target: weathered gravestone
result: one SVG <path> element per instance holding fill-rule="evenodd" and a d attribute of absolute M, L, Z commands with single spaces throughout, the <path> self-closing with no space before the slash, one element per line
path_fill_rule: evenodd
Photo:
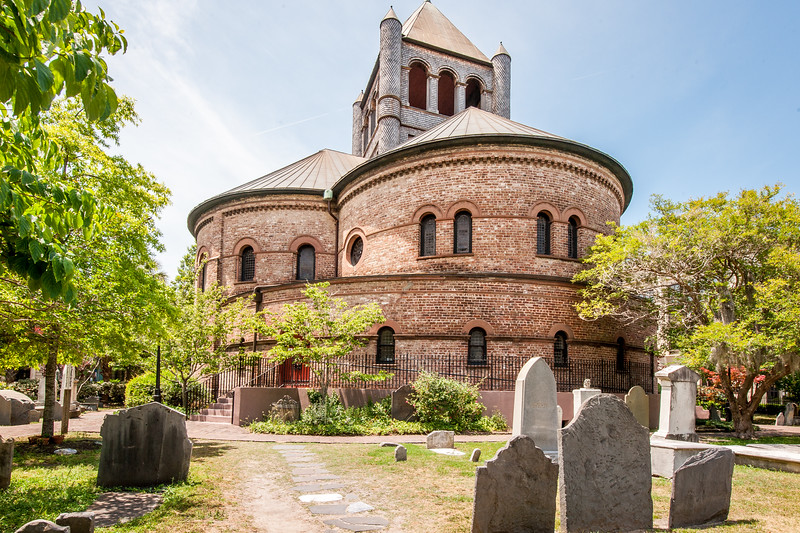
<path fill-rule="evenodd" d="M 394 457 L 396 462 L 401 462 L 407 460 L 407 449 L 401 445 L 397 445 L 394 451 Z"/>
<path fill-rule="evenodd" d="M 285 422 L 290 422 L 299 420 L 300 416 L 300 403 L 286 394 L 284 397 L 271 404 L 270 419 Z"/>
<path fill-rule="evenodd" d="M 549 455 L 556 455 L 558 446 L 556 432 L 561 426 L 561 421 L 558 413 L 555 377 L 544 358 L 536 357 L 531 359 L 523 366 L 518 375 L 515 386 L 514 407 L 514 415 L 512 429 L 512 436 L 523 435 L 531 437 L 539 448 Z"/>
<path fill-rule="evenodd" d="M 0 396 L 0 426 L 11 425 L 11 403 L 4 398 Z"/>
<path fill-rule="evenodd" d="M 114 415 L 106 415 L 101 430 L 102 444 L 98 473 L 97 485 L 105 487 L 122 486 L 149 486 L 185 480 L 188 474 L 192 445 L 187 436 L 185 418 L 182 413 L 158 403 L 149 403 L 144 405 L 124 410 Z"/>
<path fill-rule="evenodd" d="M 661 388 L 660 412 L 658 429 L 654 436 L 668 439 L 692 442 L 699 442 L 698 436 L 695 431 L 695 412 L 697 385 L 700 376 L 686 366 L 680 365 L 672 365 L 663 369 L 655 374 Z"/>
<path fill-rule="evenodd" d="M 426 440 L 427 449 L 454 448 L 454 432 L 452 431 L 437 430 L 432 432 L 427 435 Z"/>
<path fill-rule="evenodd" d="M 653 511 L 651 492 L 651 475 L 649 433 L 634 417 L 623 401 L 612 395 L 603 394 L 587 399 L 571 423 L 558 432 L 559 488 L 561 527 L 565 532 L 626 531 L 651 528 Z"/>
<path fill-rule="evenodd" d="M 398 420 L 411 421 L 415 419 L 416 412 L 413 406 L 408 403 L 407 399 L 412 394 L 414 389 L 410 384 L 406 384 L 393 391 L 391 395 L 391 417 Z"/>
<path fill-rule="evenodd" d="M 470 461 L 473 462 L 478 462 L 480 459 L 481 454 L 481 450 L 479 448 L 475 448 L 472 452 L 470 457 Z"/>
<path fill-rule="evenodd" d="M 794 402 L 790 402 L 786 404 L 784 413 L 785 419 L 785 424 L 790 426 L 795 425 L 795 421 L 797 417 L 797 406 Z"/>
<path fill-rule="evenodd" d="M 786 425 L 785 418 L 783 411 L 776 416 L 775 426 L 782 426 Z"/>
<path fill-rule="evenodd" d="M 74 513 L 61 513 L 56 519 L 56 524 L 70 527 L 70 533 L 93 533 L 95 529 L 95 517 L 94 513 L 88 512 L 76 512 Z"/>
<path fill-rule="evenodd" d="M 592 397 L 601 394 L 603 390 L 591 387 L 591 380 L 588 378 L 584 380 L 583 387 L 572 390 L 573 398 L 573 419 L 577 414 L 581 405 L 587 400 Z"/>
<path fill-rule="evenodd" d="M 734 466 L 734 452 L 728 448 L 716 447 L 701 452 L 691 457 L 674 473 L 669 516 L 669 528 L 700 526 L 726 521 L 729 512 L 732 487 L 732 478 Z"/>
<path fill-rule="evenodd" d="M 649 429 L 649 398 L 642 387 L 637 385 L 637 386 L 632 387 L 626 395 L 624 401 L 638 422 L 644 427 Z"/>
<path fill-rule="evenodd" d="M 35 520 L 27 523 L 15 531 L 15 533 L 70 533 L 70 528 L 65 526 L 60 526 L 50 521 L 39 519 L 41 520 Z"/>
<path fill-rule="evenodd" d="M 13 458 L 14 440 L 10 438 L 4 441 L 0 435 L 0 491 L 8 488 L 10 484 Z"/>
<path fill-rule="evenodd" d="M 31 420 L 30 412 L 34 411 L 35 403 L 24 394 L 13 390 L 0 390 L 0 403 L 5 402 L 8 404 L 8 408 L 0 408 L 0 411 L 4 411 L 7 409 L 10 414 L 8 424 L 13 425 L 19 425 L 28 424 Z"/>
<path fill-rule="evenodd" d="M 558 468 L 528 436 L 520 435 L 512 438 L 507 445 L 499 450 L 495 457 L 476 469 L 476 480 L 471 533 L 517 532 L 552 533 L 555 525 L 556 499 Z"/>

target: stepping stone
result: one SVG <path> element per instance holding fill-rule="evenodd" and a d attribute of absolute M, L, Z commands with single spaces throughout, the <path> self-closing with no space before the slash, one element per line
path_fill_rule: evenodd
<path fill-rule="evenodd" d="M 329 474 L 330 472 L 325 469 L 317 468 L 297 468 L 292 471 L 292 475 L 297 476 L 302 476 L 320 474 Z"/>
<path fill-rule="evenodd" d="M 309 511 L 313 514 L 328 515 L 344 515 L 347 511 L 348 505 L 344 504 L 326 504 L 322 505 L 314 505 L 309 507 Z"/>
<path fill-rule="evenodd" d="M 434 448 L 428 450 L 438 454 L 444 455 L 455 456 L 460 456 L 465 455 L 465 452 L 450 448 Z"/>
<path fill-rule="evenodd" d="M 309 462 L 314 461 L 316 457 L 312 455 L 307 455 L 309 456 L 286 457 L 286 460 L 292 462 Z"/>
<path fill-rule="evenodd" d="M 305 483 L 322 480 L 339 479 L 340 476 L 332 474 L 318 474 L 314 475 L 301 476 L 293 477 L 292 480 L 295 483 Z"/>
<path fill-rule="evenodd" d="M 361 501 L 349 504 L 346 509 L 346 513 L 358 513 L 362 512 L 371 511 L 375 508 Z"/>
<path fill-rule="evenodd" d="M 322 469 L 326 468 L 326 465 L 322 463 L 288 463 L 288 467 L 289 466 L 293 468 L 318 468 Z"/>
<path fill-rule="evenodd" d="M 326 494 L 311 494 L 303 495 L 299 496 L 300 501 L 306 503 L 323 503 L 337 501 L 342 500 L 342 495 L 337 493 L 328 493 Z"/>
<path fill-rule="evenodd" d="M 345 517 L 334 519 L 325 520 L 322 522 L 326 525 L 332 525 L 346 530 L 358 532 L 365 531 L 371 531 L 383 529 L 389 525 L 389 521 L 384 518 L 375 516 L 371 516 L 367 517 Z"/>
<path fill-rule="evenodd" d="M 313 484 L 297 485 L 292 489 L 301 492 L 313 492 L 325 490 L 335 490 L 343 488 L 345 485 L 341 483 L 325 483 L 323 484 Z"/>
<path fill-rule="evenodd" d="M 304 450 L 306 449 L 304 445 L 281 444 L 273 445 L 273 449 L 280 450 Z"/>

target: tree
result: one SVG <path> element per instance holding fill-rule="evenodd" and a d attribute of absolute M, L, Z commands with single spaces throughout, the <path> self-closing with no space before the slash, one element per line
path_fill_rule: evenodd
<path fill-rule="evenodd" d="M 32 290 L 43 290 L 46 297 L 72 300 L 75 296 L 73 257 L 67 241 L 70 233 L 76 230 L 83 231 L 87 239 L 107 213 L 90 193 L 58 181 L 41 179 L 43 174 L 50 173 L 64 165 L 64 153 L 49 136 L 39 120 L 40 113 L 49 109 L 54 98 L 60 94 L 80 102 L 85 118 L 91 121 L 104 120 L 113 114 L 117 106 L 117 96 L 108 84 L 109 78 L 102 53 L 114 54 L 127 48 L 127 42 L 116 24 L 106 20 L 103 12 L 92 14 L 84 10 L 79 1 L 63 0 L 15 0 L 3 2 L 0 11 L 0 174 L 0 274 L 7 269 L 26 281 Z"/>
<path fill-rule="evenodd" d="M 183 405 L 186 409 L 188 404 L 187 392 L 189 383 L 203 375 L 218 372 L 230 366 L 239 355 L 228 351 L 229 345 L 255 329 L 258 318 L 247 310 L 249 299 L 239 297 L 229 302 L 218 283 L 209 284 L 202 290 L 196 289 L 199 270 L 195 269 L 196 245 L 192 245 L 184 256 L 172 287 L 176 316 L 168 323 L 162 356 L 162 364 L 174 375 L 181 387 Z"/>
<path fill-rule="evenodd" d="M 339 364 L 341 359 L 357 348 L 367 344 L 367 339 L 362 336 L 369 328 L 385 320 L 379 305 L 375 303 L 364 304 L 351 307 L 342 299 L 332 297 L 328 292 L 329 282 L 307 284 L 302 293 L 310 302 L 299 302 L 284 305 L 280 314 L 269 313 L 265 324 L 261 326 L 262 332 L 276 342 L 266 355 L 276 364 L 288 361 L 309 365 L 320 386 L 320 390 L 325 406 L 329 386 L 334 377 L 346 380 L 358 379 L 381 380 L 391 376 L 382 371 L 374 375 L 346 371 L 346 367 Z"/>
<path fill-rule="evenodd" d="M 737 437 L 751 438 L 753 434 L 752 416 L 765 391 L 800 365 L 797 346 L 800 341 L 800 204 L 792 196 L 781 196 L 779 186 L 743 191 L 736 197 L 720 194 L 711 198 L 675 203 L 656 196 L 652 201 L 653 214 L 645 221 L 633 226 L 616 228 L 613 235 L 599 236 L 586 261 L 593 266 L 575 276 L 575 281 L 584 284 L 581 293 L 584 299 L 577 307 L 581 316 L 588 319 L 611 315 L 629 322 L 640 321 L 655 328 L 654 345 L 663 353 L 670 349 L 680 350 L 686 363 L 695 368 L 703 367 L 715 370 L 730 408 Z"/>

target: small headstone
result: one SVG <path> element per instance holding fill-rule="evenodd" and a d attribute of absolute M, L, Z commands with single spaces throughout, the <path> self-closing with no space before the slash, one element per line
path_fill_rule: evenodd
<path fill-rule="evenodd" d="M 0 435 L 0 490 L 4 490 L 8 488 L 10 484 L 13 460 L 14 440 L 10 438 L 4 441 Z"/>
<path fill-rule="evenodd" d="M 715 405 L 709 405 L 709 421 L 716 422 L 721 422 L 719 411 Z"/>
<path fill-rule="evenodd" d="M 538 448 L 530 437 L 522 435 L 513 437 L 485 466 L 477 467 L 471 533 L 490 533 L 504 531 L 516 531 L 552 533 L 555 525 L 558 467 Z"/>
<path fill-rule="evenodd" d="M 444 448 L 454 448 L 454 432 L 452 431 L 437 430 L 428 434 L 426 439 L 427 449 Z"/>
<path fill-rule="evenodd" d="M 192 447 L 192 443 L 187 436 L 185 417 L 182 413 L 158 403 L 152 403 L 119 411 L 119 413 L 106 415 L 101 430 L 102 443 L 97 482 L 98 486 L 150 486 L 186 480 L 188 474 Z"/>
<path fill-rule="evenodd" d="M 558 433 L 559 488 L 561 527 L 564 532 L 607 531 L 626 531 L 652 528 L 653 508 L 651 493 L 651 470 L 649 432 L 634 417 L 622 401 L 613 395 L 601 394 L 587 400 L 580 409 L 577 417 Z"/>
<path fill-rule="evenodd" d="M 472 453 L 470 459 L 470 461 L 474 462 L 478 462 L 480 459 L 481 453 L 481 449 L 477 448 L 472 451 Z"/>
<path fill-rule="evenodd" d="M 29 397 L 22 393 L 12 390 L 0 390 L 0 403 L 4 402 L 8 403 L 8 407 L 4 408 L 0 407 L 0 412 L 6 411 L 10 413 L 8 425 L 19 425 L 28 424 L 30 420 L 29 412 L 34 411 L 35 407 L 35 403 Z"/>
<path fill-rule="evenodd" d="M 700 452 L 690 458 L 674 473 L 669 516 L 669 528 L 677 528 L 708 525 L 726 521 L 729 512 L 732 488 L 732 478 L 734 466 L 734 452 L 728 448 L 717 447 Z"/>
<path fill-rule="evenodd" d="M 581 405 L 587 400 L 592 397 L 602 393 L 601 389 L 593 388 L 591 386 L 591 380 L 587 378 L 584 382 L 584 386 L 581 388 L 572 390 L 573 398 L 573 418 L 576 417 Z"/>
<path fill-rule="evenodd" d="M 394 457 L 396 462 L 407 461 L 407 449 L 401 445 L 397 445 L 394 451 Z"/>
<path fill-rule="evenodd" d="M 784 413 L 785 419 L 785 424 L 790 426 L 795 424 L 795 419 L 797 416 L 797 406 L 794 402 L 790 402 L 786 404 Z"/>
<path fill-rule="evenodd" d="M 698 443 L 699 439 L 695 431 L 695 412 L 697 385 L 700 376 L 686 366 L 680 365 L 672 365 L 659 371 L 655 375 L 661 387 L 659 426 L 655 436 L 674 440 L 679 440 Z"/>
<path fill-rule="evenodd" d="M 94 514 L 89 512 L 77 512 L 75 513 L 61 513 L 56 519 L 56 523 L 61 526 L 70 526 L 70 533 L 93 533 L 95 528 L 94 521 Z"/>
<path fill-rule="evenodd" d="M 626 395 L 624 401 L 638 422 L 644 427 L 649 428 L 649 399 L 646 393 L 642 387 L 637 385 L 637 386 L 632 387 Z"/>
<path fill-rule="evenodd" d="M 15 533 L 70 533 L 70 528 L 61 526 L 49 521 L 40 519 L 29 522 L 17 529 Z"/>
<path fill-rule="evenodd" d="M 286 422 L 298 421 L 300 417 L 300 403 L 286 394 L 283 398 L 271 404 L 270 417 L 271 420 Z"/>
<path fill-rule="evenodd" d="M 391 395 L 391 417 L 398 420 L 409 421 L 414 421 L 416 413 L 414 407 L 408 403 L 407 399 L 414 391 L 413 387 L 409 384 L 406 384 L 393 391 Z"/>
<path fill-rule="evenodd" d="M 778 426 L 782 426 L 786 425 L 784 413 L 779 413 L 776 417 L 775 425 Z"/>
<path fill-rule="evenodd" d="M 536 357 L 529 360 L 519 372 L 515 385 L 513 425 L 512 436 L 525 435 L 531 437 L 546 454 L 555 455 L 557 451 L 557 431 L 561 426 L 561 420 L 558 414 L 557 405 L 556 385 L 554 376 L 546 361 L 540 357 Z"/>

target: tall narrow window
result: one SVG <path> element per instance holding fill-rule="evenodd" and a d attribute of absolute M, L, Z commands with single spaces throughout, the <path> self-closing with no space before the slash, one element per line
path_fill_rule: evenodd
<path fill-rule="evenodd" d="M 625 371 L 625 339 L 621 337 L 617 339 L 616 364 L 616 370 L 620 372 Z"/>
<path fill-rule="evenodd" d="M 206 287 L 207 265 L 207 257 L 204 255 L 201 259 L 202 262 L 199 274 L 199 291 L 204 292 Z"/>
<path fill-rule="evenodd" d="M 436 255 L 436 217 L 430 214 L 423 217 L 420 222 L 420 256 L 431 256 Z"/>
<path fill-rule="evenodd" d="M 473 78 L 468 80 L 465 91 L 465 107 L 475 107 L 480 108 L 481 102 L 481 88 L 479 82 Z"/>
<path fill-rule="evenodd" d="M 487 362 L 487 353 L 486 334 L 484 330 L 480 328 L 475 328 L 470 331 L 469 336 L 468 364 L 475 365 L 485 365 Z"/>
<path fill-rule="evenodd" d="M 454 220 L 454 254 L 460 254 L 471 253 L 472 222 L 470 213 L 466 211 L 462 211 L 457 213 Z"/>
<path fill-rule="evenodd" d="M 418 63 L 414 63 L 409 72 L 409 105 L 421 109 L 427 109 L 427 73 L 424 67 Z"/>
<path fill-rule="evenodd" d="M 569 367 L 567 337 L 563 331 L 559 331 L 555 334 L 554 341 L 554 367 Z"/>
<path fill-rule="evenodd" d="M 255 269 L 255 254 L 253 248 L 249 246 L 247 246 L 242 249 L 240 256 L 240 274 L 239 281 L 251 281 L 254 279 Z"/>
<path fill-rule="evenodd" d="M 550 255 L 551 251 L 550 243 L 551 223 L 551 217 L 545 212 L 540 212 L 537 217 L 537 254 Z"/>
<path fill-rule="evenodd" d="M 578 232 L 579 222 L 577 217 L 572 216 L 569 220 L 567 241 L 568 239 L 568 257 L 573 258 L 578 258 Z"/>
<path fill-rule="evenodd" d="M 353 267 L 360 261 L 363 251 L 363 241 L 360 237 L 356 237 L 353 241 L 351 245 L 350 254 L 350 262 Z"/>
<path fill-rule="evenodd" d="M 395 355 L 395 346 L 394 331 L 389 327 L 383 327 L 378 332 L 378 342 L 376 363 L 389 364 L 394 363 Z"/>
<path fill-rule="evenodd" d="M 315 251 L 312 245 L 303 245 L 298 249 L 297 256 L 297 271 L 296 280 L 311 281 L 315 279 Z"/>
<path fill-rule="evenodd" d="M 452 74 L 444 70 L 440 75 L 438 83 L 438 112 L 443 115 L 450 116 L 454 115 L 455 91 L 455 80 Z"/>

